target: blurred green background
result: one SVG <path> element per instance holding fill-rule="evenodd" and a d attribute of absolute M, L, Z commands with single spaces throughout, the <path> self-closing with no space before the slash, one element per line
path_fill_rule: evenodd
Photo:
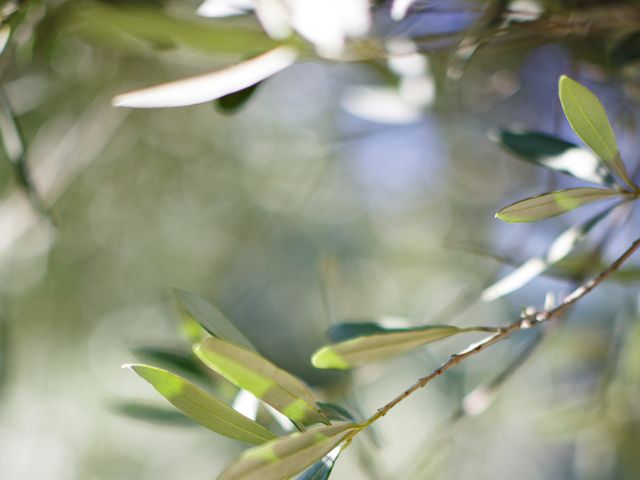
<path fill-rule="evenodd" d="M 569 281 L 544 277 L 503 301 L 486 304 L 473 301 L 483 287 L 509 268 L 486 252 L 494 252 L 521 262 L 545 249 L 555 236 L 584 215 L 578 212 L 538 224 L 503 225 L 492 214 L 511 201 L 573 183 L 516 160 L 486 138 L 490 128 L 519 125 L 574 139 L 556 98 L 557 76 L 567 72 L 594 89 L 606 105 L 632 172 L 637 160 L 637 74 L 633 44 L 621 65 L 613 65 L 610 54 L 620 35 L 640 26 L 631 20 L 612 34 L 557 39 L 543 28 L 535 39 L 489 46 L 474 57 L 453 89 L 444 80 L 451 50 L 424 48 L 436 98 L 416 120 L 391 126 L 361 118 L 344 106 L 354 87 L 390 82 L 379 62 L 334 62 L 309 58 L 264 82 L 241 111 L 229 116 L 210 103 L 187 108 L 133 111 L 110 106 L 114 94 L 214 69 L 245 57 L 271 41 L 256 37 L 256 21 L 196 19 L 197 2 L 19 2 L 7 21 L 17 25 L 12 42 L 0 59 L 3 88 L 25 136 L 34 185 L 50 208 L 55 227 L 35 211 L 17 186 L 9 161 L 0 162 L 0 374 L 0 478 L 8 480 L 212 479 L 243 449 L 239 444 L 202 429 L 145 423 L 116 413 L 116 402 L 135 399 L 163 402 L 146 384 L 119 366 L 135 359 L 130 349 L 142 345 L 184 346 L 170 289 L 176 285 L 212 301 L 275 363 L 301 376 L 327 398 L 335 398 L 346 385 L 362 412 L 368 415 L 465 344 L 454 340 L 346 375 L 314 371 L 308 356 L 327 340 L 326 328 L 338 320 L 401 316 L 418 323 L 501 324 L 516 318 L 522 306 L 541 305 L 546 291 L 568 292 Z M 640 329 L 637 324 L 637 284 L 613 281 L 585 300 L 502 389 L 484 414 L 450 423 L 466 392 L 495 376 L 534 334 L 526 332 L 448 374 L 393 411 L 378 427 L 381 448 L 362 446 L 348 450 L 339 460 L 333 478 L 632 479 L 640 477 Z M 384 19 L 389 7 L 381 2 L 372 39 L 463 30 L 477 19 L 482 3 L 440 1 L 441 14 L 418 10 L 401 28 Z M 623 226 L 598 228 L 585 250 L 605 239 L 604 260 L 615 257 L 637 235 L 637 216 Z"/>

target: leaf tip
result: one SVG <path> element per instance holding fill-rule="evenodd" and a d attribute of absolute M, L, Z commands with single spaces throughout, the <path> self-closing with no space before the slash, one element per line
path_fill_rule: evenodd
<path fill-rule="evenodd" d="M 330 346 L 325 346 L 316 351 L 311 358 L 311 362 L 314 367 L 320 369 L 350 369 L 351 365 L 338 353 Z"/>

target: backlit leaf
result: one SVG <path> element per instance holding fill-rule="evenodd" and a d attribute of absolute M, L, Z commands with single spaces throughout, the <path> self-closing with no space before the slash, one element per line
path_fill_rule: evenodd
<path fill-rule="evenodd" d="M 177 369 L 189 374 L 200 377 L 203 377 L 204 368 L 191 351 L 186 352 L 164 348 L 156 347 L 138 347 L 131 350 L 140 359 L 166 368 Z"/>
<path fill-rule="evenodd" d="M 605 110 L 598 98 L 587 88 L 567 76 L 561 76 L 559 83 L 559 96 L 566 117 L 574 131 L 596 155 L 602 159 L 617 176 L 630 186 L 633 186 L 620 155 L 616 139 Z"/>
<path fill-rule="evenodd" d="M 300 472 L 324 456 L 360 429 L 359 425 L 351 424 L 342 424 L 320 427 L 301 433 L 295 433 L 270 442 L 266 444 L 246 451 L 219 476 L 217 480 L 281 480 L 286 479 Z"/>
<path fill-rule="evenodd" d="M 370 334 L 323 347 L 314 353 L 312 357 L 312 364 L 317 368 L 347 369 L 377 360 L 386 358 L 406 352 L 419 346 L 434 342 L 467 331 L 473 331 L 473 328 L 462 328 L 443 325 L 401 329 L 383 329 L 385 333 Z"/>
<path fill-rule="evenodd" d="M 618 194 L 612 190 L 582 187 L 548 193 L 522 200 L 502 209 L 496 214 L 496 218 L 509 223 L 532 222 L 556 216 L 572 210 L 586 204 L 615 197 Z"/>
<path fill-rule="evenodd" d="M 609 214 L 614 207 L 611 207 L 596 215 L 580 225 L 574 226 L 568 229 L 555 239 L 544 256 L 531 258 L 522 265 L 506 276 L 483 291 L 481 295 L 482 300 L 489 302 L 495 300 L 516 290 L 527 284 L 531 280 L 544 272 L 550 267 L 563 259 L 584 239 L 591 229 Z"/>
<path fill-rule="evenodd" d="M 294 63 L 297 55 L 294 50 L 288 47 L 279 47 L 262 55 L 222 70 L 123 94 L 116 96 L 113 101 L 114 106 L 136 108 L 155 108 L 188 106 L 208 102 L 232 93 L 248 88 L 288 67 Z"/>
<path fill-rule="evenodd" d="M 591 182 L 609 186 L 613 184 L 614 180 L 605 164 L 589 150 L 581 148 L 570 142 L 540 132 L 500 130 L 489 134 L 490 138 L 521 158 L 532 163 Z"/>
<path fill-rule="evenodd" d="M 189 382 L 174 374 L 165 370 L 155 367 L 143 365 L 127 365 L 131 369 L 148 382 L 163 396 L 178 409 L 190 418 L 213 431 L 228 437 L 256 445 L 261 444 L 277 437 L 274 434 L 261 425 L 246 417 L 224 403 Z"/>
<path fill-rule="evenodd" d="M 310 390 L 299 379 L 276 366 L 256 353 L 218 339 L 214 337 L 207 337 L 200 345 L 196 346 L 194 350 L 197 355 L 206 365 L 238 387 L 245 389 L 293 420 L 308 424 L 327 421 Z"/>
<path fill-rule="evenodd" d="M 196 295 L 181 289 L 174 288 L 174 292 L 179 312 L 185 322 L 195 321 L 204 328 L 207 332 L 216 337 L 235 343 L 251 350 L 256 350 L 251 343 L 222 313 L 209 303 Z M 191 339 L 195 343 L 201 341 L 203 337 L 192 331 Z M 193 326 L 189 327 L 193 331 Z"/>

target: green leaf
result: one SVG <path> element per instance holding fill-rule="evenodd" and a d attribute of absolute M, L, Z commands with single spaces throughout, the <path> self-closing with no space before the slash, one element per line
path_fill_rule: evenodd
<path fill-rule="evenodd" d="M 629 177 L 624 164 L 621 159 L 616 139 L 605 110 L 598 98 L 587 88 L 567 76 L 561 76 L 559 82 L 559 96 L 566 117 L 574 131 L 596 155 L 602 159 L 616 175 L 628 185 L 635 189 Z"/>
<path fill-rule="evenodd" d="M 312 393 L 298 378 L 279 368 L 258 354 L 213 337 L 208 337 L 194 349 L 195 353 L 206 365 L 238 387 L 247 390 L 291 419 L 307 424 L 322 422 L 326 423 L 327 419 L 322 413 Z"/>
<path fill-rule="evenodd" d="M 353 424 L 342 424 L 321 427 L 301 433 L 294 433 L 263 445 L 246 451 L 219 476 L 217 480 L 279 480 L 286 479 L 300 472 L 324 456 L 349 437 L 363 427 Z"/>
<path fill-rule="evenodd" d="M 163 396 L 178 409 L 190 418 L 213 431 L 231 438 L 257 445 L 276 438 L 274 434 L 261 425 L 246 417 L 224 403 L 182 378 L 168 371 L 155 367 L 143 365 L 126 365 L 148 382 Z"/>
<path fill-rule="evenodd" d="M 593 188 L 581 187 L 548 193 L 532 197 L 519 201 L 500 210 L 495 216 L 499 219 L 509 223 L 532 222 L 556 216 L 572 210 L 586 204 L 611 198 L 616 196 L 618 193 L 612 190 Z"/>
<path fill-rule="evenodd" d="M 192 324 L 194 320 L 200 325 L 210 334 L 221 339 L 232 342 L 249 349 L 255 350 L 254 346 L 250 342 L 222 313 L 209 303 L 196 295 L 181 289 L 174 288 L 174 292 L 179 312 L 183 320 L 187 326 L 187 330 L 191 332 L 190 336 L 194 343 L 198 343 L 205 337 L 197 333 Z"/>
<path fill-rule="evenodd" d="M 196 423 L 176 409 L 155 405 L 144 402 L 117 402 L 112 405 L 112 409 L 119 414 L 139 420 L 166 425 L 175 426 L 196 426 Z"/>
<path fill-rule="evenodd" d="M 262 82 L 259 82 L 241 90 L 229 94 L 219 98 L 216 102 L 218 108 L 221 112 L 229 114 L 234 113 L 240 109 L 244 105 L 248 102 Z"/>
<path fill-rule="evenodd" d="M 490 132 L 489 137 L 509 151 L 526 161 L 541 166 L 591 182 L 608 186 L 612 186 L 615 182 L 608 169 L 601 159 L 588 150 L 566 141 L 540 132 L 527 131 L 499 130 Z"/>
<path fill-rule="evenodd" d="M 402 329 L 384 329 L 386 333 L 380 333 L 354 338 L 332 345 L 324 346 L 312 355 L 312 364 L 317 368 L 325 369 L 329 368 L 340 369 L 347 369 L 377 360 L 386 358 L 406 352 L 419 346 L 434 342 L 463 332 L 474 331 L 474 327 L 464 328 L 442 325 Z"/>
<path fill-rule="evenodd" d="M 401 328 L 387 328 L 376 322 L 341 322 L 331 326 L 328 332 L 329 338 L 334 342 L 339 342 L 363 336 L 384 333 L 389 333 L 395 331 L 404 331 L 407 329 Z"/>
<path fill-rule="evenodd" d="M 327 402 L 318 402 L 318 404 L 324 414 L 329 420 L 341 422 L 349 422 L 356 423 L 356 418 L 348 410 L 341 406 L 333 403 Z"/>
<path fill-rule="evenodd" d="M 132 353 L 141 360 L 150 362 L 160 366 L 179 370 L 197 377 L 204 377 L 204 370 L 201 364 L 191 351 L 186 352 L 157 347 L 137 347 L 132 349 Z"/>
<path fill-rule="evenodd" d="M 591 230 L 596 225 L 608 215 L 617 205 L 614 205 L 581 224 L 568 229 L 555 239 L 543 257 L 533 257 L 512 272 L 483 291 L 481 295 L 482 300 L 489 302 L 508 294 L 522 287 L 534 278 L 543 273 L 550 267 L 564 259 L 586 236 Z"/>

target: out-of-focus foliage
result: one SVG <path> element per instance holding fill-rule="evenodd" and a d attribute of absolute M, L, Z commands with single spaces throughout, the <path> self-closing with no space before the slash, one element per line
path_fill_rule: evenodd
<path fill-rule="evenodd" d="M 212 300 L 264 358 L 308 384 L 316 398 L 347 407 L 359 422 L 469 341 L 466 333 L 348 373 L 314 370 L 310 355 L 328 341 L 328 327 L 350 319 L 376 320 L 388 314 L 409 319 L 407 327 L 448 324 L 460 327 L 506 324 L 530 304 L 541 309 L 544 296 L 560 298 L 574 284 L 604 268 L 638 233 L 636 215 L 627 205 L 613 211 L 562 259 L 547 254 L 556 237 L 576 225 L 587 225 L 599 210 L 588 206 L 539 223 L 506 225 L 492 217 L 500 207 L 540 192 L 584 188 L 585 176 L 611 182 L 587 150 L 565 150 L 587 164 L 579 176 L 572 160 L 530 156 L 532 162 L 572 173 L 578 180 L 520 162 L 487 138 L 487 131 L 536 132 L 565 145 L 591 145 L 577 122 L 566 123 L 557 96 L 557 78 L 565 73 L 600 98 L 631 181 L 637 180 L 639 61 L 635 50 L 640 13 L 634 2 L 598 2 L 318 1 L 311 16 L 300 1 L 283 1 L 290 9 L 254 12 L 252 2 L 232 2 L 235 16 L 212 18 L 200 1 L 31 1 L 2 3 L 0 82 L 6 104 L 1 113 L 0 195 L 0 478 L 211 479 L 242 453 L 243 446 L 170 414 L 152 388 L 118 367 L 134 356 L 177 374 L 279 436 L 293 428 L 292 423 L 203 366 L 177 327 L 170 284 Z M 535 337 L 527 331 L 440 378 L 357 438 L 338 460 L 330 478 L 638 478 L 638 383 L 637 262 L 630 262 L 572 312 L 562 328 L 545 330 L 540 345 L 516 374 L 503 381 L 497 366 L 508 366 Z M 276 68 L 246 81 L 261 85 L 255 91 L 220 88 L 202 104 L 182 109 L 129 110 L 111 105 L 117 95 L 225 70 L 282 48 L 297 52 Z M 499 302 L 480 302 L 480 293 L 534 256 L 545 260 L 545 274 Z M 337 457 L 332 436 L 303 478 L 323 478 Z M 180 311 L 194 339 L 207 336 L 194 312 Z M 624 183 L 617 155 L 602 157 Z M 513 136 L 510 149 L 527 156 Z"/>

